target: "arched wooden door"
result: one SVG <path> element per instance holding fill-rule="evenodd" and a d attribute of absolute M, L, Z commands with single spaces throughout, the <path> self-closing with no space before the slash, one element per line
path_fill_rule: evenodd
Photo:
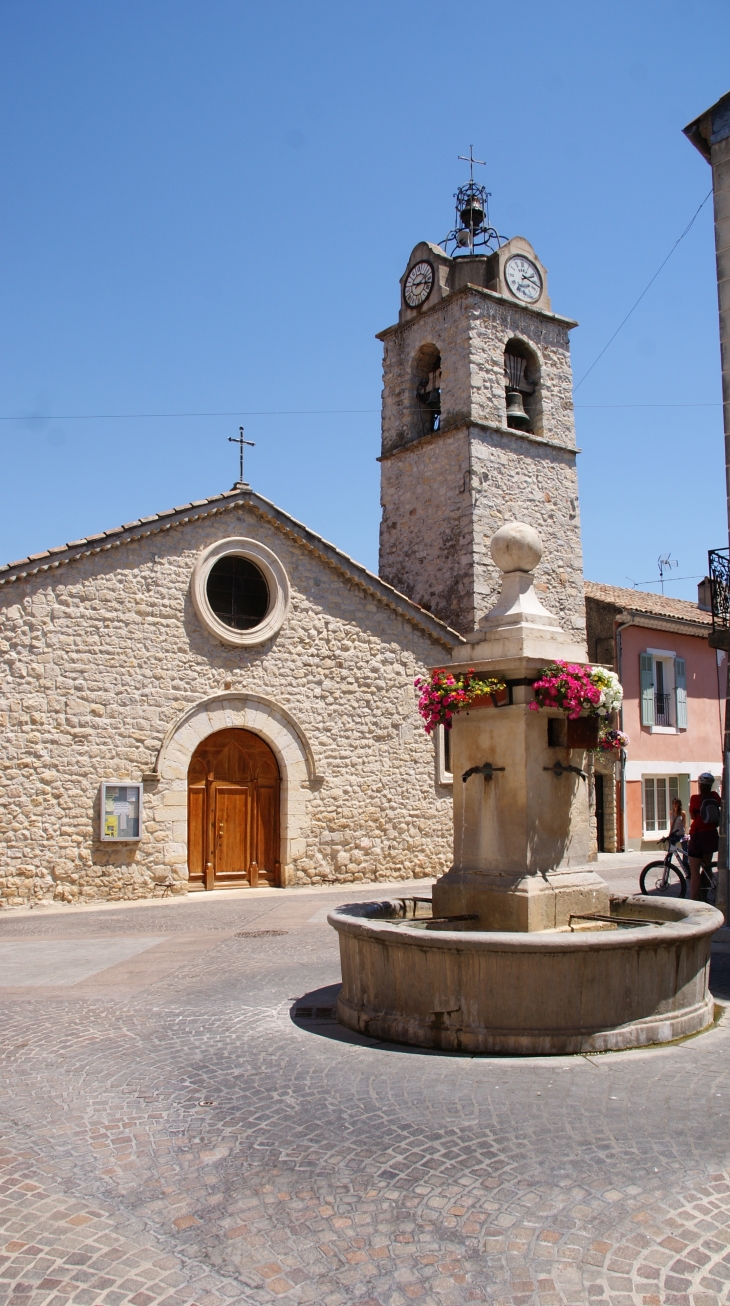
<path fill-rule="evenodd" d="M 188 774 L 188 865 L 190 890 L 264 884 L 279 885 L 279 808 L 280 774 L 274 754 L 261 738 L 244 729 L 227 729 L 209 736 L 197 748 L 190 763 Z"/>

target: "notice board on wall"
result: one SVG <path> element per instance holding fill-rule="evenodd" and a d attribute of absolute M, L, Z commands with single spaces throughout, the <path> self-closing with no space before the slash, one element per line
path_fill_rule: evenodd
<path fill-rule="evenodd" d="M 101 798 L 101 825 L 100 838 L 105 841 L 115 841 L 138 840 L 141 835 L 142 801 L 142 784 L 136 783 L 103 782 Z"/>

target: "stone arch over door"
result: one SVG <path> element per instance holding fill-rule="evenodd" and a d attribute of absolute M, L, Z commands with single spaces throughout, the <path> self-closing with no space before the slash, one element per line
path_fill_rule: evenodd
<path fill-rule="evenodd" d="M 307 801 L 310 791 L 320 788 L 323 778 L 318 772 L 312 749 L 303 731 L 290 713 L 266 696 L 228 692 L 208 698 L 185 711 L 169 728 L 160 747 L 154 769 L 147 779 L 157 781 L 156 791 L 148 798 L 148 806 L 153 806 L 157 838 L 161 843 L 165 868 L 178 879 L 187 880 L 188 835 L 187 787 L 190 762 L 198 745 L 210 735 L 223 730 L 239 728 L 257 734 L 268 744 L 275 756 L 280 772 L 280 841 L 281 884 L 294 882 L 293 860 L 304 853 L 307 827 Z"/>

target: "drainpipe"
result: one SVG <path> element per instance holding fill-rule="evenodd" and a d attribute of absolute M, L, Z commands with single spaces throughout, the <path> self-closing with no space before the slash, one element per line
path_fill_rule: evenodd
<path fill-rule="evenodd" d="M 626 752 L 622 748 L 621 756 L 620 797 L 622 841 L 624 853 L 628 851 L 628 830 L 626 796 Z M 622 685 L 622 649 L 621 632 L 626 628 L 634 624 L 633 617 L 621 624 L 614 627 L 618 678 Z M 619 711 L 619 727 L 623 732 L 624 722 L 623 702 Z"/>

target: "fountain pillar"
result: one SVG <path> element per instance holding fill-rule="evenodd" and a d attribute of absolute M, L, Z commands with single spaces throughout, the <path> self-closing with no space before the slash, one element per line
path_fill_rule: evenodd
<path fill-rule="evenodd" d="M 477 915 L 476 929 L 496 931 L 542 931 L 567 926 L 571 915 L 609 912 L 609 888 L 588 865 L 591 854 L 586 750 L 558 744 L 565 721 L 563 713 L 531 710 L 532 684 L 547 663 L 557 660 L 586 664 L 586 646 L 564 631 L 539 600 L 534 587 L 534 570 L 543 554 L 537 531 L 516 521 L 503 526 L 491 540 L 491 555 L 503 574 L 500 598 L 470 638 L 471 656 L 464 662 L 462 648 L 456 650 L 453 671 L 472 669 L 508 682 L 509 704 L 499 707 L 473 707 L 454 716 L 451 737 L 451 754 L 454 783 L 454 860 L 452 868 L 434 884 L 434 916 Z M 556 729 L 550 739 L 548 719 L 556 718 Z"/>

